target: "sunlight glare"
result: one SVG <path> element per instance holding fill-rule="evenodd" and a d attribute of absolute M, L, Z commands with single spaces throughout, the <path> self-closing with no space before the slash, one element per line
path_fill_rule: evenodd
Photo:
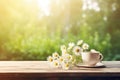
<path fill-rule="evenodd" d="M 82 9 L 85 10 L 89 9 L 90 10 L 94 10 L 98 12 L 100 11 L 100 8 L 97 2 L 90 0 L 83 0 L 83 5 Z"/>
<path fill-rule="evenodd" d="M 49 16 L 50 14 L 50 0 L 37 0 L 38 7 L 43 11 L 46 16 Z"/>

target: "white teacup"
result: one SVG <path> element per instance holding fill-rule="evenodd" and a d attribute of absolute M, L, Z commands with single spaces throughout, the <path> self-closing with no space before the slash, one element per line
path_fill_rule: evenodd
<path fill-rule="evenodd" d="M 83 52 L 81 53 L 83 62 L 83 64 L 90 66 L 94 66 L 95 65 L 103 59 L 103 55 L 100 53 L 96 51 L 97 52 L 93 51 L 95 52 L 89 51 L 91 52 Z"/>

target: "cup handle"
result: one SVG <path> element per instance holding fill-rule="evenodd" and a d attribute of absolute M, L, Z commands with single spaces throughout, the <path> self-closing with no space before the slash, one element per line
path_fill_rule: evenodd
<path fill-rule="evenodd" d="M 99 58 L 102 62 L 103 56 L 100 52 L 99 56 L 100 54 L 100 58 Z"/>

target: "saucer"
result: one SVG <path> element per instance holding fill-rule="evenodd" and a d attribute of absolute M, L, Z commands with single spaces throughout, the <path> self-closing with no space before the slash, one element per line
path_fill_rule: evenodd
<path fill-rule="evenodd" d="M 104 68 L 105 66 L 102 62 L 98 62 L 96 65 L 92 66 L 83 64 L 84 63 L 80 63 L 75 66 L 80 67 L 93 68 Z"/>

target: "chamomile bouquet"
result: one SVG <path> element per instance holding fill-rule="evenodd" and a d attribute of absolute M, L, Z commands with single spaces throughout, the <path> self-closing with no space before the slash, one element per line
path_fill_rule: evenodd
<path fill-rule="evenodd" d="M 69 43 L 68 46 L 64 45 L 61 45 L 60 50 L 61 48 L 61 55 L 58 54 L 60 53 L 55 52 L 50 56 L 48 56 L 47 60 L 50 64 L 50 66 L 57 68 L 68 69 L 72 68 L 72 67 L 81 62 L 82 62 L 81 53 L 87 51 L 89 49 L 89 45 L 88 44 L 83 42 L 83 40 L 79 40 L 76 44 L 72 42 Z"/>

